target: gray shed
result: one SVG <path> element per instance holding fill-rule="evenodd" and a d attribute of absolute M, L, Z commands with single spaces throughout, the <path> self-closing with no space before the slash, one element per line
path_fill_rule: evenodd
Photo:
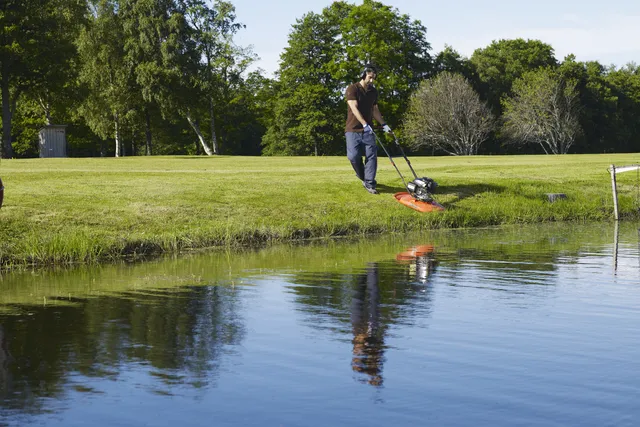
<path fill-rule="evenodd" d="M 67 157 L 67 150 L 66 129 L 67 125 L 48 125 L 40 129 L 39 134 L 40 156 L 41 158 L 52 157 Z"/>

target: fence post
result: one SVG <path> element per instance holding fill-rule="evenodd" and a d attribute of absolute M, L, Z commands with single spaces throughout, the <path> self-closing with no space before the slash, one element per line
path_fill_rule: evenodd
<path fill-rule="evenodd" d="M 617 191 L 616 176 L 616 172 L 615 165 L 611 164 L 610 168 L 612 187 L 613 194 L 614 212 L 614 218 L 616 221 L 619 220 L 618 205 Z"/>

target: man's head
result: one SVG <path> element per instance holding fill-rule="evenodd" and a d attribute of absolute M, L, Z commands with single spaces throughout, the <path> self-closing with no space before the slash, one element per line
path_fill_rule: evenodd
<path fill-rule="evenodd" d="M 376 67 L 372 64 L 366 64 L 362 72 L 361 76 L 361 80 L 364 80 L 367 85 L 372 83 L 373 81 L 377 76 L 377 71 Z"/>

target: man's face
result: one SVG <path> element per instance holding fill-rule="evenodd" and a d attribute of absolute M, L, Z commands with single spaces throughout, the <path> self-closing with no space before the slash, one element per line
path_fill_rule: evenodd
<path fill-rule="evenodd" d="M 373 72 L 367 72 L 364 79 L 365 84 L 368 85 L 372 84 L 376 77 L 376 74 Z"/>

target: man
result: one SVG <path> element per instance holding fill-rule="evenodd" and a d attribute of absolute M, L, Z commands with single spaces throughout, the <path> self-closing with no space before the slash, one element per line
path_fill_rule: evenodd
<path fill-rule="evenodd" d="M 346 91 L 346 96 L 348 107 L 345 131 L 346 136 L 347 156 L 353 167 L 357 176 L 362 182 L 365 189 L 372 194 L 378 194 L 376 188 L 377 156 L 377 146 L 372 127 L 372 118 L 382 125 L 385 132 L 391 132 L 390 127 L 385 123 L 377 104 L 378 93 L 373 83 L 377 75 L 376 67 L 368 63 L 361 74 L 360 81 L 349 86 Z M 363 154 L 366 158 L 364 165 L 362 158 Z"/>

